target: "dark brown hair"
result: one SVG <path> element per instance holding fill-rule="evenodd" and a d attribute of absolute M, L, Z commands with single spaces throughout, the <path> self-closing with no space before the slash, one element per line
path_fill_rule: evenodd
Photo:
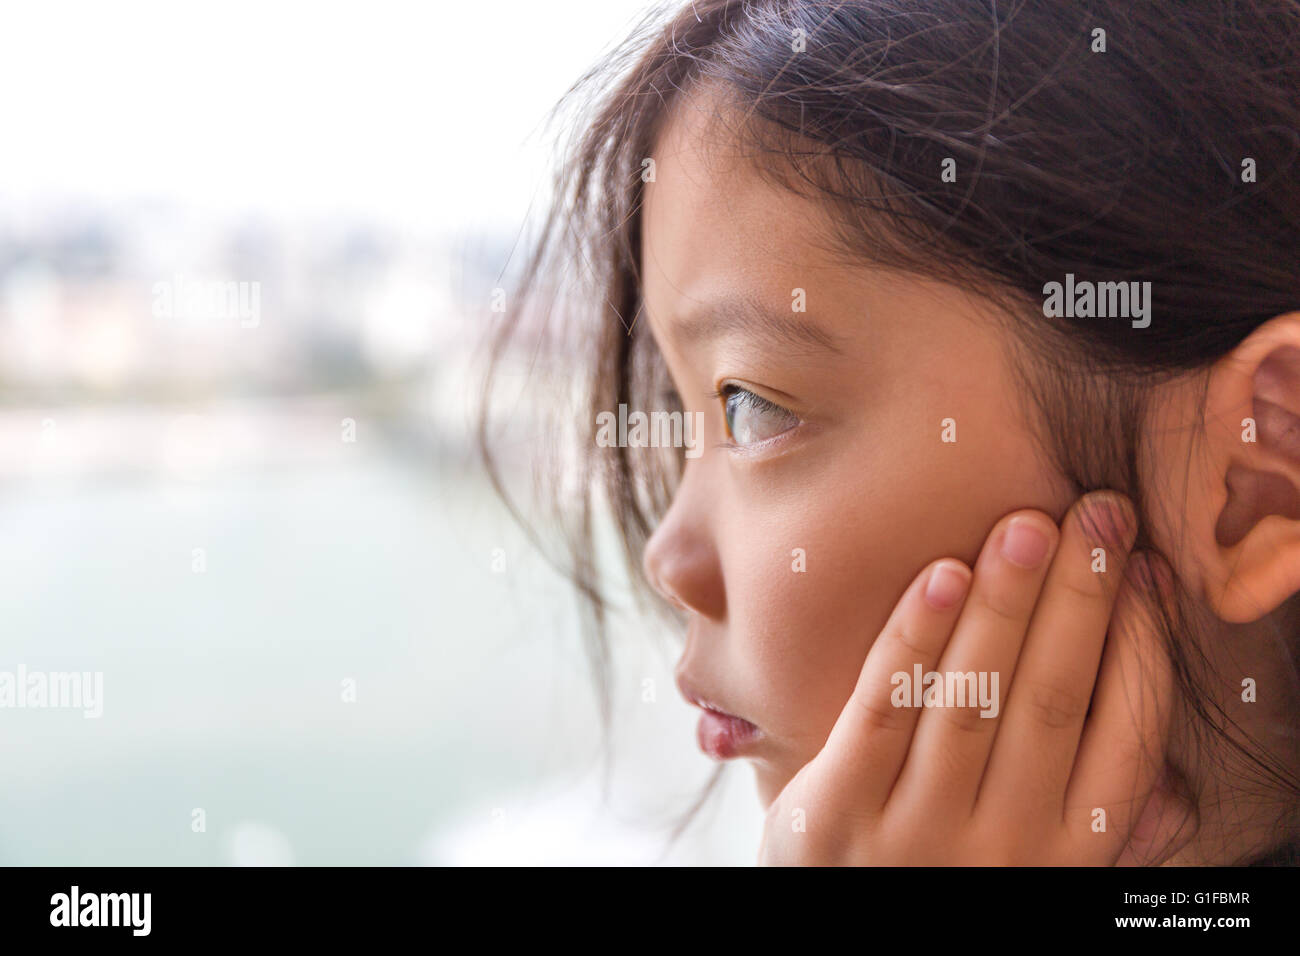
<path fill-rule="evenodd" d="M 591 610 L 591 662 L 600 680 L 602 716 L 609 718 L 603 582 L 593 534 L 606 507 L 616 520 L 630 574 L 639 581 L 641 549 L 669 502 L 680 465 L 633 448 L 595 448 L 589 435 L 595 414 L 619 404 L 647 408 L 665 386 L 662 366 L 639 313 L 641 167 L 671 104 L 698 83 L 724 90 L 744 120 L 742 133 L 782 184 L 832 208 L 846 257 L 980 289 L 1004 304 L 1024 347 L 1022 379 L 1046 449 L 1079 492 L 1109 487 L 1144 501 L 1138 472 L 1145 396 L 1160 377 L 1205 370 L 1267 319 L 1300 306 L 1300 4 L 1293 0 L 1029 0 L 860 0 L 856 2 L 696 0 L 670 16 L 651 15 L 624 48 L 584 78 L 566 100 L 589 108 L 561 172 L 556 202 L 515 287 L 526 313 L 502 327 L 495 355 L 517 348 L 524 330 L 549 329 L 556 363 L 587 370 L 581 462 L 560 460 L 569 482 L 587 493 L 557 503 L 568 555 L 556 558 L 570 573 Z M 1185 711 L 1197 739 L 1229 738 L 1263 792 L 1282 793 L 1279 826 L 1294 827 L 1300 783 L 1286 764 L 1237 739 L 1237 722 L 1203 691 L 1208 665 L 1188 636 L 1196 617 L 1183 599 L 1167 612 L 1166 628 Z M 1151 281 L 1153 323 L 1139 331 L 1122 322 L 1042 317 L 1043 286 L 1070 273 L 1098 282 Z M 956 182 L 940 178 L 945 160 L 955 161 Z M 1291 860 L 1285 847 L 1267 859 Z M 491 445 L 485 418 L 479 437 Z M 494 457 L 488 467 L 501 488 Z"/>

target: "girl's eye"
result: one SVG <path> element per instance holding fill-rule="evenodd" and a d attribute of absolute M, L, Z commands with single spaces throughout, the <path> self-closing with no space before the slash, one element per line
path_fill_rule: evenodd
<path fill-rule="evenodd" d="M 763 441 L 777 436 L 799 424 L 797 416 L 780 406 L 736 385 L 725 385 L 721 391 L 728 434 L 737 445 L 743 446 Z"/>

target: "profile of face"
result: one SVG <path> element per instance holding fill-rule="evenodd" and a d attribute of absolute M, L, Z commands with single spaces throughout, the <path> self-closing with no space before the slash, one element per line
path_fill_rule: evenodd
<path fill-rule="evenodd" d="M 704 454 L 687 463 L 671 508 L 645 551 L 647 576 L 666 597 L 692 612 L 679 678 L 700 698 L 759 727 L 762 735 L 744 746 L 765 805 L 820 748 L 851 691 L 871 643 L 910 580 L 934 557 L 949 555 L 973 563 L 993 523 L 1011 510 L 1034 506 L 1059 517 L 1073 500 L 1066 485 L 1052 474 L 1024 419 L 1000 334 L 978 300 L 953 286 L 848 266 L 829 244 L 825 210 L 764 178 L 739 145 L 719 143 L 709 101 L 695 97 L 674 110 L 654 151 L 658 170 L 644 197 L 642 265 L 644 312 L 685 409 L 704 411 Z"/>
<path fill-rule="evenodd" d="M 703 89 L 675 102 L 654 146 L 655 176 L 645 189 L 641 228 L 643 313 L 685 409 L 704 413 L 703 454 L 686 462 L 672 504 L 644 552 L 646 577 L 689 621 L 677 679 L 689 697 L 754 724 L 758 734 L 701 741 L 717 755 L 749 761 L 765 806 L 820 749 L 851 693 L 868 650 L 906 587 L 928 562 L 947 555 L 973 565 L 993 526 L 1011 511 L 1036 507 L 1059 521 L 1077 496 L 1046 454 L 1012 363 L 1014 327 L 993 319 L 993 303 L 956 285 L 853 263 L 834 243 L 830 213 L 820 204 L 773 183 L 714 118 L 724 107 Z M 1175 426 L 1194 409 L 1190 388 L 1176 381 L 1161 391 L 1162 423 L 1151 426 L 1151 468 L 1182 460 L 1185 496 L 1145 510 L 1172 516 L 1169 528 L 1152 529 L 1157 541 L 1192 540 L 1179 574 L 1231 619 L 1230 601 L 1269 603 L 1274 595 L 1217 569 L 1232 555 L 1214 540 L 1214 524 L 1228 496 L 1216 450 L 1232 437 L 1214 438 L 1201 469 L 1186 473 L 1189 431 Z M 1224 422 L 1236 422 L 1252 400 L 1250 377 L 1216 386 Z M 1259 668 L 1287 666 L 1262 655 Z"/>

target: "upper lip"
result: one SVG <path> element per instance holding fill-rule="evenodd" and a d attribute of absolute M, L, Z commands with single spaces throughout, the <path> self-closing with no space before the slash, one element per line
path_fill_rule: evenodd
<path fill-rule="evenodd" d="M 690 703 L 702 709 L 714 712 L 729 717 L 738 717 L 738 715 L 712 700 L 701 695 L 684 673 L 679 671 L 674 675 L 677 688 L 683 697 Z"/>

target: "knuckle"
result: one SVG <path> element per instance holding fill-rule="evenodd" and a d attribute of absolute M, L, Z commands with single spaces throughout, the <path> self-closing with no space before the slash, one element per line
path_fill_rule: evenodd
<path fill-rule="evenodd" d="M 1105 599 L 1111 589 L 1107 579 L 1109 575 L 1099 572 L 1086 571 L 1082 573 L 1072 573 L 1065 576 L 1060 584 L 1065 592 L 1076 600 L 1090 603 Z"/>
<path fill-rule="evenodd" d="M 1082 721 L 1087 712 L 1089 701 L 1076 691 L 1063 689 L 1060 685 L 1047 682 L 1032 682 L 1023 688 L 1030 715 L 1035 721 L 1055 731 L 1072 728 Z"/>
<path fill-rule="evenodd" d="M 855 690 L 851 698 L 860 721 L 868 732 L 879 732 L 884 733 L 902 730 L 907 724 L 908 718 L 904 708 L 895 707 L 887 696 Z"/>
<path fill-rule="evenodd" d="M 926 647 L 919 634 L 910 626 L 905 624 L 891 628 L 886 634 L 889 640 L 898 648 L 917 661 L 923 663 L 929 659 L 931 652 Z"/>
<path fill-rule="evenodd" d="M 947 726 L 964 733 L 972 734 L 992 730 L 998 722 L 981 716 L 981 710 L 976 704 L 967 706 L 953 706 L 945 707 L 940 711 Z"/>
<path fill-rule="evenodd" d="M 1025 614 L 1021 601 L 1016 600 L 1013 596 L 1002 591 L 986 589 L 975 595 L 974 600 L 979 612 L 1000 622 L 1004 625 L 1021 625 L 1024 621 Z"/>

